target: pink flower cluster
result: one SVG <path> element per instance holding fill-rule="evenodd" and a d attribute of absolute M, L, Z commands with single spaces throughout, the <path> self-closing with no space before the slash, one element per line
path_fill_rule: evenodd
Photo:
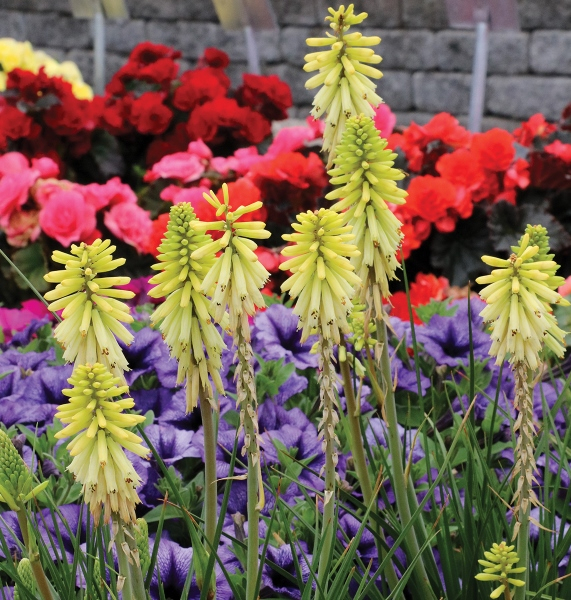
<path fill-rule="evenodd" d="M 82 185 L 65 180 L 56 179 L 60 169 L 53 160 L 46 157 L 29 161 L 23 154 L 12 152 L 0 156 L 0 228 L 5 231 L 9 245 L 23 247 L 36 240 L 41 232 L 66 247 L 75 242 L 90 242 L 101 235 L 98 225 L 98 216 L 102 214 L 102 220 L 106 228 L 119 239 L 133 246 L 140 252 L 145 251 L 152 224 L 149 213 L 137 205 L 137 197 L 131 188 L 116 177 L 103 184 Z"/>

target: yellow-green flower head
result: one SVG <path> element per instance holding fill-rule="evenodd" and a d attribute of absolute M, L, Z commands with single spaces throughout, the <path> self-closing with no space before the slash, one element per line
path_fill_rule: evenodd
<path fill-rule="evenodd" d="M 187 377 L 187 413 L 197 407 L 200 385 L 210 399 L 213 393 L 209 375 L 220 393 L 225 392 L 220 375 L 221 365 L 221 354 L 225 345 L 212 320 L 211 303 L 202 290 L 202 284 L 206 274 L 216 262 L 216 251 L 212 246 L 211 236 L 192 227 L 197 218 L 190 203 L 181 203 L 171 208 L 167 230 L 159 248 L 158 263 L 151 268 L 160 272 L 149 281 L 156 286 L 150 290 L 149 295 L 155 298 L 166 296 L 165 302 L 159 306 L 151 316 L 152 323 L 160 323 L 160 329 L 173 357 L 178 361 L 177 383 L 181 384 Z M 197 259 L 190 258 L 193 252 L 209 245 L 210 251 Z"/>
<path fill-rule="evenodd" d="M 118 513 L 125 522 L 135 522 L 135 505 L 140 501 L 135 489 L 142 483 L 124 449 L 144 458 L 148 457 L 149 451 L 141 445 L 142 439 L 127 429 L 145 420 L 141 415 L 124 414 L 123 410 L 133 408 L 134 402 L 130 397 L 115 399 L 128 393 L 128 388 L 119 377 L 114 377 L 104 365 L 98 363 L 92 365 L 81 365 L 75 368 L 68 382 L 73 388 L 61 390 L 69 399 L 68 403 L 59 406 L 55 416 L 67 426 L 54 436 L 58 439 L 76 436 L 66 447 L 73 459 L 68 469 L 83 486 L 84 501 L 88 504 L 97 524 L 104 504 L 105 506 L 104 519 L 108 523 L 112 513 Z"/>
<path fill-rule="evenodd" d="M 144 577 L 148 571 L 151 561 L 149 550 L 149 545 L 148 524 L 144 518 L 136 518 L 136 526 L 134 530 L 135 539 L 139 553 L 139 557 L 143 574 Z"/>
<path fill-rule="evenodd" d="M 7 503 L 12 510 L 18 510 L 22 504 L 29 500 L 41 491 L 48 485 L 47 481 L 33 489 L 33 476 L 22 458 L 6 433 L 0 429 L 0 502 Z"/>
<path fill-rule="evenodd" d="M 545 280 L 545 284 L 554 290 L 564 284 L 565 278 L 555 275 L 560 266 L 552 260 L 556 254 L 550 253 L 549 236 L 546 228 L 541 225 L 537 225 L 533 226 L 528 224 L 525 231 L 530 237 L 529 245 L 535 245 L 539 247 L 539 252 L 531 259 L 535 262 L 540 262 L 551 261 L 553 264 L 551 268 L 547 268 L 542 271 L 549 275 L 549 279 Z M 511 247 L 513 252 L 516 252 L 520 245 Z M 521 244 L 522 240 L 518 243 Z"/>
<path fill-rule="evenodd" d="M 349 242 L 354 239 L 350 225 L 344 225 L 342 216 L 329 209 L 322 208 L 317 211 L 297 214 L 297 223 L 293 223 L 292 227 L 296 233 L 283 235 L 283 239 L 295 243 L 282 249 L 282 255 L 293 257 L 280 265 L 280 269 L 292 271 L 292 275 L 280 286 L 283 292 L 288 291 L 292 298 L 298 298 L 294 311 L 299 318 L 298 328 L 302 329 L 301 341 L 304 342 L 315 328 L 320 328 L 325 339 L 332 339 L 338 344 L 340 340 L 340 329 L 344 334 L 350 331 L 347 319 L 353 308 L 352 299 L 355 286 L 360 285 L 360 279 L 354 272 L 354 268 L 347 257 L 353 257 L 359 254 L 358 248 Z"/>
<path fill-rule="evenodd" d="M 564 353 L 564 341 L 565 333 L 558 326 L 550 305 L 557 304 L 566 306 L 570 303 L 547 284 L 557 265 L 552 260 L 534 261 L 534 257 L 540 252 L 539 246 L 530 245 L 530 237 L 527 232 L 508 260 L 489 256 L 482 256 L 483 262 L 495 268 L 490 275 L 479 277 L 476 281 L 480 284 L 489 284 L 479 293 L 487 305 L 480 314 L 486 322 L 490 323 L 492 342 L 489 354 L 497 357 L 496 364 L 501 364 L 509 353 L 511 364 L 525 361 L 530 368 L 534 369 L 538 367 L 540 359 L 539 354 L 544 344 L 552 350 L 556 356 L 562 357 Z"/>
<path fill-rule="evenodd" d="M 29 558 L 22 558 L 18 564 L 17 571 L 19 577 L 23 585 L 16 583 L 14 587 L 14 600 L 24 600 L 30 596 L 24 593 L 22 587 L 35 597 L 37 588 L 35 579 Z"/>
<path fill-rule="evenodd" d="M 335 151 L 345 127 L 346 120 L 360 113 L 371 117 L 375 114 L 373 109 L 383 101 L 375 92 L 376 86 L 369 78 L 381 78 L 383 73 L 370 65 L 380 63 L 382 59 L 370 48 L 379 44 L 381 40 L 378 36 L 365 37 L 359 32 L 347 33 L 351 26 L 359 24 L 367 17 L 367 13 L 354 14 L 354 7 L 352 3 L 346 9 L 342 4 L 337 11 L 329 7 L 330 16 L 326 17 L 334 34 L 327 33 L 325 38 L 310 38 L 305 41 L 311 47 L 331 47 L 305 55 L 304 71 L 309 72 L 319 70 L 318 74 L 310 78 L 305 85 L 308 90 L 323 85 L 313 101 L 314 108 L 311 113 L 316 119 L 327 112 L 323 147 L 324 151 Z"/>
<path fill-rule="evenodd" d="M 389 297 L 388 280 L 392 280 L 399 265 L 397 254 L 403 238 L 401 223 L 386 203 L 404 204 L 408 192 L 398 188 L 396 182 L 404 178 L 405 174 L 400 170 L 393 167 L 396 154 L 387 147 L 387 141 L 381 137 L 371 118 L 359 115 L 349 119 L 334 161 L 336 167 L 329 171 L 331 185 L 341 186 L 326 195 L 328 200 L 338 200 L 330 209 L 343 212 L 344 223 L 352 224 L 356 244 L 361 254 L 351 260 L 366 287 L 369 276 L 379 285 L 384 298 Z"/>
<path fill-rule="evenodd" d="M 510 576 L 525 572 L 526 567 L 513 567 L 520 560 L 512 545 L 508 546 L 504 541 L 499 544 L 494 543 L 490 551 L 483 552 L 487 560 L 478 559 L 479 564 L 485 567 L 482 573 L 477 574 L 475 578 L 481 581 L 492 581 L 499 582 L 501 585 L 490 594 L 490 598 L 499 598 L 510 584 L 519 587 L 524 586 L 524 580 L 516 579 Z"/>
<path fill-rule="evenodd" d="M 269 273 L 259 261 L 255 251 L 258 246 L 254 240 L 270 238 L 271 233 L 265 229 L 265 223 L 261 221 L 239 221 L 243 216 L 258 210 L 264 205 L 259 201 L 246 206 L 240 206 L 235 210 L 231 210 L 228 185 L 222 184 L 223 202 L 211 191 L 202 195 L 215 208 L 217 217 L 224 216 L 224 220 L 205 223 L 197 221 L 193 224 L 198 231 L 214 230 L 224 232 L 221 237 L 192 252 L 191 259 L 199 261 L 206 255 L 221 251 L 222 255 L 216 261 L 203 280 L 201 289 L 207 293 L 214 287 L 213 299 L 215 320 L 222 324 L 227 307 L 229 315 L 229 326 L 231 331 L 236 331 L 240 319 L 244 333 L 249 332 L 248 316 L 253 316 L 258 308 L 265 308 L 265 302 L 260 290 L 269 278 Z"/>
<path fill-rule="evenodd" d="M 124 258 L 113 259 L 113 253 L 116 248 L 110 241 L 97 239 L 90 245 L 83 243 L 71 247 L 70 253 L 56 251 L 51 255 L 54 262 L 65 265 L 64 270 L 50 272 L 43 277 L 46 281 L 58 284 L 55 289 L 46 293 L 45 298 L 52 303 L 47 307 L 54 312 L 63 309 L 62 315 L 63 321 L 54 329 L 54 336 L 65 350 L 64 359 L 77 365 L 98 362 L 104 364 L 115 373 L 119 374 L 128 369 L 128 363 L 116 339 L 121 339 L 127 346 L 133 342 L 133 335 L 122 325 L 133 321 L 129 308 L 122 300 L 133 298 L 134 292 L 113 288 L 130 282 L 130 277 L 116 277 L 102 276 L 125 264 Z"/>
<path fill-rule="evenodd" d="M 365 330 L 365 305 L 353 300 L 353 307 L 349 317 L 349 322 L 350 334 L 346 340 L 353 345 L 355 351 L 360 352 L 366 345 L 372 348 L 376 343 L 376 339 L 373 335 L 376 331 L 376 326 L 374 320 L 370 320 L 367 326 L 367 330 Z"/>

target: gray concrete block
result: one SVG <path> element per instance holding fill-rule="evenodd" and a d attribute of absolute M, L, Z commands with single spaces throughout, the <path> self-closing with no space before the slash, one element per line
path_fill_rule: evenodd
<path fill-rule="evenodd" d="M 402 30 L 371 29 L 367 28 L 362 31 L 367 35 L 378 35 L 381 39 L 381 44 L 375 49 L 377 54 L 381 55 L 383 60 L 380 68 L 395 69 L 420 70 L 430 70 L 436 66 L 437 59 L 435 45 L 435 34 L 428 30 Z"/>
<path fill-rule="evenodd" d="M 538 73 L 571 74 L 571 31 L 552 31 L 536 31 L 531 34 L 530 51 L 530 57 L 531 69 Z"/>
<path fill-rule="evenodd" d="M 432 119 L 435 113 L 429 113 L 414 111 L 397 111 L 395 114 L 397 119 L 396 126 L 398 128 L 405 128 L 409 126 L 412 121 L 419 125 L 424 125 Z"/>
<path fill-rule="evenodd" d="M 475 35 L 473 31 L 459 30 L 445 30 L 436 33 L 435 40 L 435 53 L 438 59 L 438 66 L 441 71 L 453 71 L 472 72 L 475 39 Z"/>
<path fill-rule="evenodd" d="M 127 4 L 131 18 L 138 18 L 166 20 L 177 20 L 181 19 L 185 20 L 219 22 L 216 14 L 212 0 L 127 0 Z"/>
<path fill-rule="evenodd" d="M 91 85 L 93 82 L 93 53 L 88 50 L 72 50 L 66 54 L 66 60 L 70 60 L 76 63 L 82 74 L 84 80 Z M 116 71 L 127 61 L 127 55 L 120 55 L 112 53 L 106 53 L 105 72 L 106 81 L 108 82 Z"/>
<path fill-rule="evenodd" d="M 272 3 L 278 22 L 281 27 L 290 25 L 301 26 L 326 26 L 324 20 L 328 13 L 325 11 L 322 15 L 321 8 L 317 2 L 308 3 L 307 0 L 274 0 Z"/>
<path fill-rule="evenodd" d="M 488 73 L 493 74 L 515 74 L 527 72 L 529 67 L 528 51 L 529 39 L 529 34 L 522 32 L 500 31 L 491 31 L 489 38 Z"/>
<path fill-rule="evenodd" d="M 394 111 L 406 111 L 411 109 L 413 105 L 412 94 L 412 77 L 410 73 L 405 71 L 386 71 L 385 69 L 383 78 L 377 83 L 377 92 L 383 99 L 386 104 Z"/>
<path fill-rule="evenodd" d="M 213 23 L 193 23 L 181 21 L 177 22 L 157 21 L 150 21 L 147 25 L 147 37 L 149 41 L 156 43 L 161 43 L 181 51 L 186 59 L 195 60 L 201 56 L 205 48 L 217 45 L 217 33 L 219 26 Z"/>
<path fill-rule="evenodd" d="M 307 105 L 311 105 L 317 90 L 307 90 L 304 83 L 310 78 L 308 74 L 301 70 L 288 64 L 278 64 L 269 66 L 265 71 L 268 74 L 277 74 L 281 79 L 289 84 L 292 92 L 293 102 L 296 106 Z"/>
<path fill-rule="evenodd" d="M 111 52 L 128 53 L 139 43 L 147 39 L 145 23 L 143 20 L 124 20 L 122 21 L 108 21 L 106 25 L 106 44 L 107 50 Z"/>
<path fill-rule="evenodd" d="M 413 88 L 413 104 L 417 110 L 425 112 L 440 112 L 445 111 L 454 114 L 468 113 L 471 75 L 456 73 L 423 73 L 419 72 L 414 74 L 412 78 Z"/>
<path fill-rule="evenodd" d="M 543 29 L 567 29 L 571 28 L 571 2 L 567 0 L 518 0 L 518 7 L 519 11 L 520 25 L 524 30 Z"/>
<path fill-rule="evenodd" d="M 515 76 L 490 76 L 487 83 L 487 112 L 496 115 L 519 119 L 526 119 L 534 113 L 541 112 L 548 119 L 558 119 L 562 110 L 569 102 L 571 98 L 571 79 L 563 77 Z"/>
<path fill-rule="evenodd" d="M 26 38 L 35 46 L 42 46 L 69 49 L 90 47 L 92 44 L 91 21 L 63 16 L 53 13 L 23 13 Z"/>
<path fill-rule="evenodd" d="M 304 61 L 304 56 L 308 53 L 319 50 L 319 48 L 311 48 L 307 46 L 306 41 L 307 37 L 323 37 L 325 29 L 321 27 L 306 28 L 296 27 L 284 27 L 280 32 L 280 43 L 279 50 L 281 58 L 288 63 L 302 68 Z"/>
<path fill-rule="evenodd" d="M 71 15 L 71 12 L 69 0 L 0 0 L 0 8 L 5 9 L 12 9 L 22 11 L 42 11 L 56 12 Z"/>
<path fill-rule="evenodd" d="M 7 10 L 0 10 L 0 37 L 6 37 L 13 38 L 19 41 L 25 41 L 27 38 L 27 28 L 23 13 Z"/>
<path fill-rule="evenodd" d="M 400 0 L 355 0 L 355 11 L 358 12 L 368 12 L 368 16 L 363 25 L 387 28 L 392 28 L 399 27 L 401 23 L 401 4 Z M 286 0 L 277 0 L 280 1 L 288 1 Z"/>
<path fill-rule="evenodd" d="M 402 0 L 402 23 L 404 27 L 417 28 L 442 29 L 448 26 L 445 2 L 445 0 Z"/>

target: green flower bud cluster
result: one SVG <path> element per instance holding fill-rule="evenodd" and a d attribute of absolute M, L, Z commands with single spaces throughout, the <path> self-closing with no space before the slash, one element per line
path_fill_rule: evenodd
<path fill-rule="evenodd" d="M 371 118 L 375 114 L 373 106 L 378 106 L 383 100 L 375 93 L 376 86 L 369 77 L 378 78 L 383 76 L 379 70 L 369 65 L 380 63 L 382 59 L 370 48 L 379 44 L 381 40 L 378 36 L 365 37 L 359 32 L 347 33 L 351 26 L 361 24 L 367 16 L 367 13 L 355 14 L 353 3 L 346 8 L 342 4 L 337 11 L 329 7 L 330 16 L 326 17 L 334 34 L 327 33 L 326 38 L 310 38 L 305 41 L 311 47 L 331 47 L 326 50 L 320 50 L 306 55 L 304 70 L 308 72 L 319 70 L 319 73 L 308 80 L 305 85 L 308 90 L 323 85 L 313 101 L 314 108 L 311 113 L 316 119 L 327 112 L 323 151 L 335 151 L 337 145 L 345 128 L 346 120 L 360 113 Z"/>
<path fill-rule="evenodd" d="M 129 307 L 120 300 L 131 299 L 135 294 L 129 290 L 114 289 L 114 286 L 125 285 L 130 282 L 130 277 L 110 277 L 101 275 L 109 272 L 124 264 L 126 259 L 113 259 L 113 253 L 116 248 L 110 241 L 97 239 L 90 245 L 83 243 L 71 247 L 70 253 L 56 251 L 51 255 L 54 262 L 65 265 L 64 270 L 50 272 L 43 277 L 46 281 L 58 284 L 55 289 L 45 294 L 46 300 L 50 301 L 49 310 L 56 311 L 63 309 L 62 315 L 63 321 L 54 329 L 54 335 L 65 350 L 64 359 L 77 365 L 100 362 L 116 373 L 121 374 L 128 369 L 128 364 L 116 338 L 129 345 L 133 342 L 133 335 L 121 324 L 133 322 Z"/>
<path fill-rule="evenodd" d="M 486 322 L 490 323 L 492 342 L 489 354 L 497 357 L 496 364 L 501 364 L 509 353 L 511 363 L 524 362 L 532 369 L 538 368 L 540 360 L 539 355 L 544 344 L 552 350 L 557 357 L 564 356 L 564 344 L 565 332 L 558 327 L 550 305 L 554 303 L 566 306 L 570 303 L 547 284 L 553 278 L 558 266 L 553 260 L 537 261 L 533 259 L 540 251 L 539 246 L 530 245 L 530 235 L 526 232 L 508 260 L 489 256 L 482 256 L 483 262 L 496 268 L 489 275 L 477 278 L 476 282 L 480 284 L 488 284 L 479 294 L 487 304 L 480 314 Z"/>
<path fill-rule="evenodd" d="M 156 298 L 166 296 L 165 302 L 160 305 L 151 316 L 151 323 L 160 323 L 160 329 L 173 357 L 178 361 L 177 383 L 181 384 L 187 378 L 187 413 L 197 407 L 200 388 L 204 389 L 206 397 L 211 398 L 213 393 L 209 375 L 220 393 L 224 393 L 223 384 L 219 374 L 222 367 L 221 354 L 225 345 L 212 320 L 213 312 L 210 301 L 206 296 L 202 287 L 205 276 L 217 261 L 211 236 L 193 227 L 198 223 L 192 205 L 188 203 L 181 203 L 171 208 L 167 230 L 159 248 L 158 263 L 151 267 L 161 272 L 149 280 L 156 286 L 149 291 L 150 296 Z M 190 256 L 206 247 L 211 249 L 197 258 Z"/>
<path fill-rule="evenodd" d="M 544 262 L 549 261 L 553 263 L 552 267 L 543 269 L 543 272 L 549 275 L 549 279 L 545 280 L 545 285 L 549 286 L 554 291 L 565 282 L 565 278 L 555 275 L 560 266 L 552 260 L 556 254 L 550 253 L 549 236 L 546 228 L 541 225 L 537 225 L 533 226 L 528 224 L 525 231 L 530 237 L 530 245 L 534 245 L 539 247 L 539 252 L 531 259 L 535 262 Z M 516 253 L 523 240 L 523 236 L 519 242 L 518 246 L 512 247 L 512 251 Z"/>
<path fill-rule="evenodd" d="M 149 544 L 148 525 L 145 519 L 141 518 L 137 518 L 134 530 L 136 544 L 139 552 L 139 558 L 143 575 L 146 576 L 151 563 L 151 557 L 149 551 Z"/>
<path fill-rule="evenodd" d="M 17 569 L 18 576 L 22 582 L 22 585 L 16 583 L 14 587 L 14 600 L 23 600 L 29 596 L 22 593 L 22 587 L 35 596 L 37 588 L 30 561 L 28 558 L 22 558 L 18 564 Z"/>
<path fill-rule="evenodd" d="M 206 293 L 215 286 L 212 297 L 215 313 L 215 318 L 218 323 L 223 323 L 225 311 L 229 313 L 229 327 L 232 332 L 236 332 L 239 319 L 245 338 L 249 343 L 249 331 L 248 316 L 253 316 L 258 308 L 265 308 L 265 302 L 260 290 L 269 278 L 269 273 L 259 261 L 255 251 L 258 246 L 254 240 L 270 238 L 271 233 L 265 229 L 265 223 L 261 221 L 239 221 L 242 217 L 259 209 L 263 206 L 262 202 L 255 202 L 247 206 L 240 206 L 235 210 L 231 210 L 228 185 L 222 184 L 223 202 L 212 192 L 202 195 L 216 211 L 216 217 L 225 216 L 224 220 L 205 223 L 197 223 L 196 228 L 200 230 L 222 232 L 222 236 L 192 253 L 191 259 L 200 260 L 209 253 L 221 251 L 222 255 L 204 278 L 201 289 Z"/>
<path fill-rule="evenodd" d="M 33 489 L 33 478 L 30 471 L 15 447 L 6 433 L 0 429 L 0 502 L 7 503 L 11 510 L 19 510 L 22 504 L 28 501 L 42 491 L 48 484 L 47 480 Z"/>
<path fill-rule="evenodd" d="M 99 522 L 102 506 L 105 505 L 104 522 L 109 522 L 112 513 L 118 513 L 125 522 L 135 522 L 135 505 L 140 501 L 135 490 L 142 482 L 125 453 L 124 448 L 144 458 L 148 457 L 149 451 L 141 445 L 142 439 L 127 429 L 145 420 L 143 416 L 122 413 L 126 409 L 133 409 L 134 401 L 130 398 L 114 399 L 128 393 L 128 386 L 122 384 L 121 379 L 112 375 L 104 365 L 97 363 L 92 366 L 83 364 L 75 369 L 68 381 L 72 388 L 62 390 L 63 395 L 69 397 L 69 402 L 60 406 L 55 416 L 68 425 L 54 436 L 59 440 L 78 434 L 66 447 L 73 459 L 68 469 L 83 486 L 84 499 L 90 506 L 95 522 Z"/>
<path fill-rule="evenodd" d="M 373 335 L 376 331 L 376 325 L 374 320 L 370 320 L 365 331 L 365 305 L 357 302 L 353 300 L 353 308 L 349 317 L 349 322 L 350 334 L 346 340 L 353 345 L 355 351 L 360 352 L 365 346 L 372 347 L 378 342 Z"/>
<path fill-rule="evenodd" d="M 519 579 L 514 579 L 511 575 L 524 573 L 527 567 L 513 567 L 520 560 L 512 545 L 508 546 L 504 541 L 499 544 L 494 543 L 490 551 L 483 553 L 487 560 L 478 559 L 479 564 L 485 567 L 482 573 L 477 574 L 475 578 L 481 581 L 493 581 L 501 584 L 490 594 L 490 598 L 494 599 L 499 598 L 510 584 L 520 588 L 524 585 L 524 581 Z"/>
<path fill-rule="evenodd" d="M 280 269 L 292 271 L 292 275 L 281 286 L 282 292 L 288 291 L 292 298 L 299 298 L 293 310 L 299 318 L 299 326 L 302 330 L 301 341 L 304 342 L 318 327 L 325 339 L 332 339 L 336 343 L 340 343 L 340 329 L 344 334 L 350 331 L 347 319 L 353 308 L 352 299 L 355 287 L 362 282 L 354 272 L 354 267 L 347 257 L 356 257 L 359 253 L 358 248 L 349 242 L 354 238 L 350 225 L 343 225 L 343 216 L 329 209 L 322 208 L 314 212 L 310 211 L 297 215 L 297 223 L 291 224 L 296 233 L 283 235 L 283 239 L 295 243 L 282 249 L 282 255 L 293 257 L 280 265 Z"/>
<path fill-rule="evenodd" d="M 339 187 L 326 195 L 328 200 L 337 200 L 330 209 L 343 212 L 343 222 L 352 225 L 356 245 L 361 253 L 351 260 L 366 289 L 371 283 L 378 284 L 383 298 L 389 297 L 388 281 L 395 278 L 396 269 L 400 266 L 396 256 L 402 240 L 401 223 L 386 203 L 398 205 L 404 204 L 407 192 L 398 188 L 396 182 L 404 178 L 405 174 L 393 166 L 397 155 L 387 147 L 387 141 L 381 137 L 371 118 L 360 115 L 349 119 L 334 161 L 335 167 L 328 172 L 331 177 L 331 184 Z"/>

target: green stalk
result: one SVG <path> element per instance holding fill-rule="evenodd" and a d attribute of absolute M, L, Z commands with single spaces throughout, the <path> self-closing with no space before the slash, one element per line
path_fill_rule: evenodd
<path fill-rule="evenodd" d="M 320 331 L 319 338 L 320 360 L 320 393 L 323 416 L 319 426 L 323 441 L 325 457 L 325 480 L 321 554 L 318 566 L 317 579 L 318 583 L 317 600 L 327 600 L 327 587 L 330 561 L 334 538 L 335 498 L 335 491 L 337 456 L 336 445 L 338 441 L 335 432 L 335 426 L 338 421 L 335 405 L 335 385 L 336 375 L 332 360 L 333 350 L 333 344 L 331 339 L 325 339 Z"/>
<path fill-rule="evenodd" d="M 50 586 L 40 561 L 40 557 L 39 552 L 34 534 L 29 529 L 25 507 L 22 507 L 16 512 L 25 547 L 28 553 L 31 568 L 39 591 L 44 600 L 53 600 Z"/>
<path fill-rule="evenodd" d="M 349 364 L 347 360 L 339 361 L 347 407 L 347 418 L 349 425 L 349 441 L 357 475 L 363 496 L 364 502 L 367 507 L 371 506 L 371 513 L 377 513 L 377 500 L 374 494 L 367 466 L 363 442 L 363 433 L 361 429 L 360 414 L 360 408 L 357 404 L 354 392 Z M 387 555 L 379 541 L 385 541 L 384 532 L 375 520 L 371 518 L 371 526 L 376 535 L 375 539 L 379 556 L 383 558 Z M 391 560 L 384 571 L 391 591 L 398 585 L 398 578 Z M 345 342 L 343 339 L 340 345 L 345 346 Z"/>
<path fill-rule="evenodd" d="M 414 495 L 416 507 L 418 506 L 410 478 L 406 481 L 402 461 L 402 445 L 398 430 L 398 424 L 396 406 L 392 382 L 388 340 L 386 324 L 382 315 L 376 321 L 378 339 L 382 346 L 381 363 L 381 373 L 384 384 L 384 410 L 388 432 L 388 445 L 392 460 L 393 484 L 393 489 L 401 522 L 405 526 L 411 522 L 411 507 L 408 500 Z M 436 598 L 431 588 L 422 557 L 416 563 L 414 570 L 415 578 L 422 593 L 422 598 Z M 420 548 L 414 526 L 407 531 L 406 539 L 408 560 L 410 561 L 420 553 Z"/>
<path fill-rule="evenodd" d="M 248 533 L 247 542 L 246 581 L 246 600 L 257 600 L 257 584 L 259 565 L 259 526 L 260 512 L 264 504 L 264 499 L 261 472 L 259 442 L 259 434 L 257 420 L 257 405 L 255 377 L 251 362 L 253 355 L 251 345 L 245 336 L 240 323 L 236 330 L 235 341 L 237 349 L 238 365 L 236 370 L 238 403 L 240 408 L 240 418 L 245 434 L 244 449 L 248 457 L 247 488 Z"/>
<path fill-rule="evenodd" d="M 204 435 L 205 471 L 205 489 L 203 513 L 204 519 L 204 530 L 206 539 L 213 545 L 215 536 L 217 520 L 217 492 L 216 469 L 216 434 L 212 408 L 209 400 L 204 393 L 202 386 L 200 386 L 199 399 Z"/>
<path fill-rule="evenodd" d="M 515 589 L 514 600 L 525 600 L 526 592 L 529 581 L 529 537 L 531 504 L 537 502 L 531 486 L 531 479 L 536 468 L 534 457 L 534 441 L 535 427 L 533 423 L 533 401 L 530 387 L 534 372 L 523 363 L 517 363 L 514 367 L 515 379 L 515 406 L 519 413 L 515 428 L 519 433 L 519 437 L 516 447 L 516 468 L 519 464 L 519 475 L 518 480 L 523 482 L 519 494 L 516 494 L 516 517 L 520 526 L 516 526 L 515 534 L 517 538 L 516 549 L 519 559 L 518 566 L 526 567 L 523 577 L 525 585 Z"/>
<path fill-rule="evenodd" d="M 136 600 L 148 598 L 148 594 L 145 591 L 144 580 L 139 560 L 133 560 L 129 565 L 129 573 L 131 578 L 134 597 Z M 135 537 L 135 532 L 132 524 L 126 524 L 124 527 L 128 534 L 125 538 L 132 556 L 134 555 L 138 556 L 138 549 Z"/>
<path fill-rule="evenodd" d="M 123 580 L 122 595 L 123 600 L 141 600 L 145 598 L 144 594 L 142 598 L 136 598 L 133 593 L 133 588 L 128 556 L 125 551 L 125 545 L 129 546 L 126 541 L 121 520 L 119 518 L 116 514 L 112 514 L 112 525 L 119 568 L 119 575 L 124 578 Z"/>

